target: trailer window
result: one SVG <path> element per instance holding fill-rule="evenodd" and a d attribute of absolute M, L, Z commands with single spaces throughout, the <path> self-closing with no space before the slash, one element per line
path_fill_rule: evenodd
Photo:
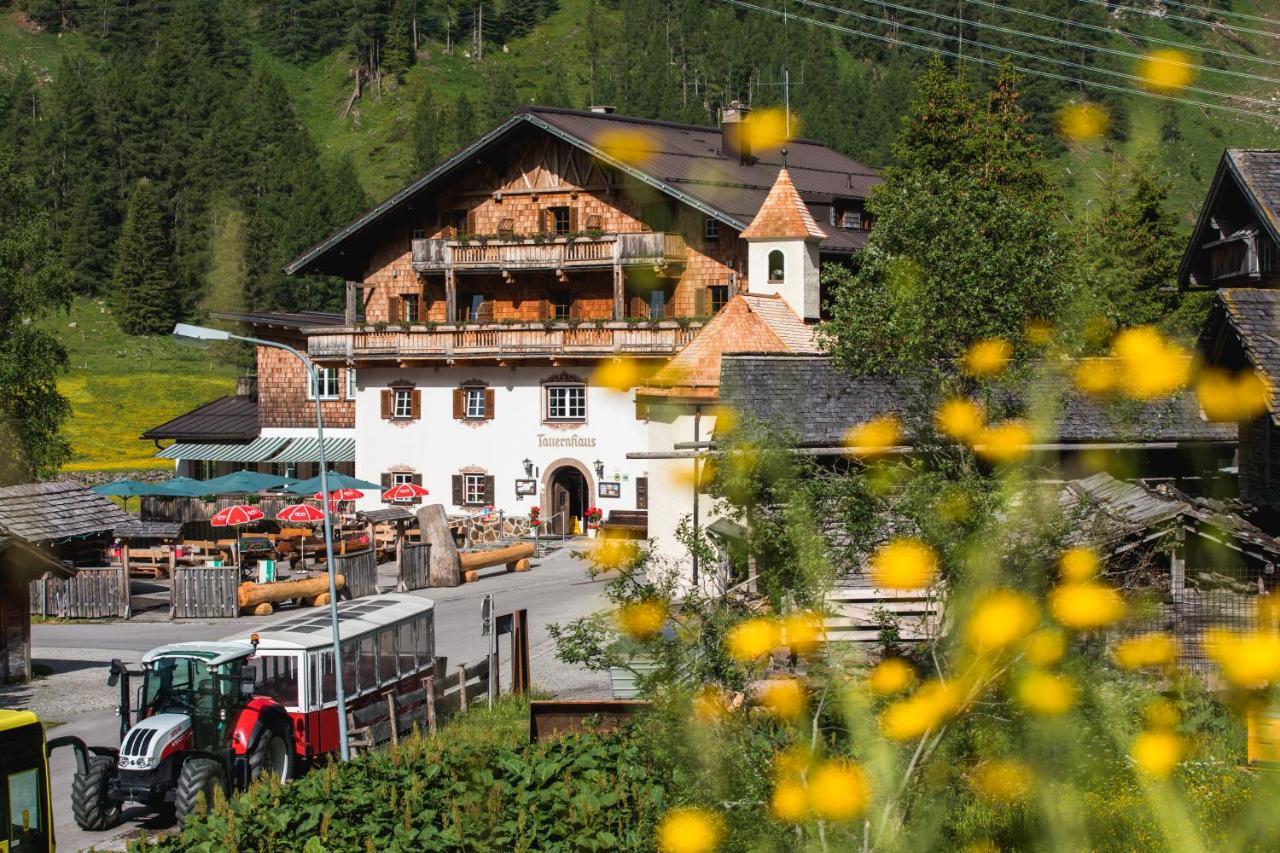
<path fill-rule="evenodd" d="M 255 670 L 256 693 L 273 699 L 288 707 L 299 707 L 301 703 L 300 697 L 301 675 L 299 657 L 293 654 L 281 655 L 273 655 L 259 654 L 250 664 Z"/>
<path fill-rule="evenodd" d="M 315 704 L 319 706 L 336 701 L 336 683 L 333 652 L 328 649 L 315 654 L 314 685 L 312 692 L 315 697 Z M 349 691 L 353 685 L 346 685 Z"/>
<path fill-rule="evenodd" d="M 364 636 L 360 641 L 359 677 L 362 692 L 372 691 L 378 686 L 377 649 L 374 636 Z"/>
<path fill-rule="evenodd" d="M 358 645 L 356 639 L 342 642 L 343 675 L 344 691 L 349 698 L 358 695 L 361 687 L 358 676 L 359 658 Z"/>
<path fill-rule="evenodd" d="M 397 679 L 397 672 L 396 633 L 394 627 L 390 627 L 381 629 L 378 634 L 379 642 L 379 670 L 382 682 L 386 683 Z"/>
<path fill-rule="evenodd" d="M 415 671 L 415 646 L 413 636 L 413 621 L 403 621 L 398 627 L 398 645 L 400 674 L 406 675 Z"/>
<path fill-rule="evenodd" d="M 433 638 L 431 617 L 429 613 L 415 618 L 416 628 L 416 643 L 417 657 L 424 667 L 433 663 Z"/>

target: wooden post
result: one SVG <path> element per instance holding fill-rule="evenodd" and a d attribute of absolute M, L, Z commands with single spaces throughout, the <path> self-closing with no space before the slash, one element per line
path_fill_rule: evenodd
<path fill-rule="evenodd" d="M 1185 529 L 1179 519 L 1175 534 L 1175 540 L 1170 552 L 1171 586 L 1171 594 L 1176 597 L 1181 595 L 1185 589 Z"/>
<path fill-rule="evenodd" d="M 446 264 L 445 279 L 446 311 L 446 316 L 445 323 L 452 324 L 456 322 L 457 314 L 456 315 L 457 305 L 456 280 L 452 264 Z"/>
<path fill-rule="evenodd" d="M 397 704 L 394 690 L 387 692 L 386 697 L 390 724 L 390 735 L 391 743 L 394 747 L 398 745 L 398 725 Z"/>
<path fill-rule="evenodd" d="M 358 286 L 357 282 L 350 280 L 345 281 L 345 294 L 344 321 L 345 325 L 350 326 L 354 325 L 356 321 L 356 304 L 357 300 L 356 295 Z"/>
<path fill-rule="evenodd" d="M 620 321 L 625 319 L 625 289 L 624 285 L 625 279 L 622 268 L 615 258 L 613 269 L 613 320 Z"/>
<path fill-rule="evenodd" d="M 513 612 L 512 617 L 511 645 L 512 651 L 511 663 L 512 693 L 517 695 L 527 693 L 530 688 L 530 668 L 528 626 L 528 609 L 521 609 Z"/>
<path fill-rule="evenodd" d="M 426 726 L 428 733 L 434 735 L 437 729 L 434 682 L 434 676 L 428 676 L 423 679 L 424 700 L 426 717 Z"/>
<path fill-rule="evenodd" d="M 458 664 L 458 679 L 460 695 L 460 707 L 463 712 L 468 711 L 468 701 L 466 691 L 466 668 L 465 664 Z"/>

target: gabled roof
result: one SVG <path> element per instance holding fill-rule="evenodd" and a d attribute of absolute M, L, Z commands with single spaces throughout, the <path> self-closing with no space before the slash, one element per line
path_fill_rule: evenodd
<path fill-rule="evenodd" d="M 144 439 L 174 439 L 182 441 L 247 441 L 258 437 L 259 427 L 257 401 L 252 397 L 244 395 L 229 395 L 217 399 L 152 428 L 141 434 Z"/>
<path fill-rule="evenodd" d="M 638 392 L 639 396 L 715 400 L 719 395 L 722 356 L 730 351 L 818 353 L 812 328 L 799 318 L 782 297 L 775 295 L 740 294 L 733 297 L 686 347 L 651 378 Z"/>
<path fill-rule="evenodd" d="M 905 380 L 880 376 L 852 377 L 838 370 L 826 355 L 759 354 L 728 354 L 721 363 L 721 402 L 737 409 L 741 416 L 764 422 L 789 435 L 802 447 L 838 447 L 849 428 L 883 414 L 899 414 L 910 432 L 914 404 L 911 384 Z M 1193 393 L 1184 392 L 1170 399 L 1143 405 L 1121 417 L 1084 396 L 1068 395 L 1056 423 L 1057 440 L 1063 443 L 1136 442 L 1233 442 L 1237 436 L 1236 424 L 1213 424 L 1202 419 Z"/>
<path fill-rule="evenodd" d="M 284 271 L 291 275 L 318 273 L 357 278 L 361 273 L 359 236 L 368 226 L 412 209 L 414 203 L 440 181 L 470 168 L 477 159 L 515 134 L 533 128 L 573 145 L 627 176 L 667 194 L 738 231 L 745 229 L 764 202 L 782 166 L 779 151 L 762 151 L 745 163 L 721 150 L 721 131 L 717 128 L 621 116 L 615 114 L 531 106 L 519 112 L 289 263 Z M 865 198 L 880 180 L 876 171 L 813 140 L 799 139 L 788 142 L 787 164 L 798 194 L 808 203 L 830 202 L 834 197 Z M 824 232 L 823 250 L 847 252 L 859 247 L 863 236 L 833 229 Z M 619 137 L 627 138 L 625 161 L 608 152 Z"/>
<path fill-rule="evenodd" d="M 26 484 L 0 488 L 0 533 L 18 536 L 32 543 L 48 542 L 63 539 L 112 532 L 116 527 L 133 524 L 134 518 L 120 509 L 108 499 L 72 482 L 57 481 L 44 483 Z"/>
<path fill-rule="evenodd" d="M 1240 357 L 1265 376 L 1269 387 L 1268 407 L 1274 421 L 1280 426 L 1280 412 L 1277 405 L 1277 391 L 1280 387 L 1280 290 L 1248 288 L 1229 288 L 1218 290 L 1199 340 L 1198 348 L 1210 364 L 1238 370 L 1245 365 L 1234 362 Z"/>
<path fill-rule="evenodd" d="M 34 546 L 19 536 L 0 535 L 0 576 L 6 576 L 9 580 L 29 581 L 38 578 L 47 572 L 51 572 L 60 577 L 73 577 L 76 572 L 75 568 L 59 560 L 52 555 Z"/>
<path fill-rule="evenodd" d="M 817 225 L 813 217 L 796 190 L 787 168 L 783 167 L 779 172 L 769 193 L 749 225 L 740 235 L 744 239 L 770 238 L 823 239 L 827 235 Z"/>
<path fill-rule="evenodd" d="M 1232 181 L 1238 187 L 1271 240 L 1280 246 L 1280 150 L 1227 148 L 1223 153 L 1179 267 L 1178 280 L 1180 288 L 1190 284 L 1191 268 L 1194 256 L 1207 241 L 1205 233 L 1209 226 L 1225 181 Z"/>

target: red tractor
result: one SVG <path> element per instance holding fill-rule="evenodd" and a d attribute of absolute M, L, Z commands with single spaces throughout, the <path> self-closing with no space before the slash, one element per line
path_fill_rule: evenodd
<path fill-rule="evenodd" d="M 130 672 L 119 659 L 111 663 L 108 685 L 120 687 L 120 748 L 87 747 L 77 739 L 68 738 L 78 755 L 71 797 L 75 820 L 82 829 L 99 832 L 118 824 L 123 803 L 138 802 L 157 812 L 172 812 L 180 823 L 203 803 L 206 810 L 212 803 L 215 791 L 244 790 L 253 780 L 268 774 L 285 781 L 293 777 L 296 757 L 293 727 L 287 710 L 275 699 L 254 695 L 256 642 L 189 642 L 162 646 L 144 655 L 142 672 Z M 130 676 L 143 678 L 134 713 L 131 708 Z"/>

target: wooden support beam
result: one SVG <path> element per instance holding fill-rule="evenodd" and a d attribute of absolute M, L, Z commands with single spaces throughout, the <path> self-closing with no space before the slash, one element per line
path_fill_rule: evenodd
<path fill-rule="evenodd" d="M 446 311 L 445 323 L 453 323 L 456 319 L 457 296 L 456 287 L 456 275 L 451 264 L 446 271 L 445 275 Z"/>
<path fill-rule="evenodd" d="M 434 735 L 437 730 L 436 707 L 436 700 L 434 686 L 434 675 L 423 678 L 424 702 L 426 710 L 426 726 L 428 733 Z"/>
<path fill-rule="evenodd" d="M 613 304 L 612 319 L 616 321 L 621 321 L 625 319 L 625 299 L 624 286 L 625 280 L 622 268 L 620 264 L 615 263 L 613 266 Z"/>
<path fill-rule="evenodd" d="M 390 734 L 392 746 L 398 746 L 398 719 L 396 697 L 394 691 L 388 691 L 385 696 L 388 709 L 388 714 L 390 725 Z"/>
<path fill-rule="evenodd" d="M 356 321 L 356 314 L 357 294 L 358 283 L 348 279 L 345 283 L 345 293 L 344 324 L 348 326 L 354 325 Z"/>

